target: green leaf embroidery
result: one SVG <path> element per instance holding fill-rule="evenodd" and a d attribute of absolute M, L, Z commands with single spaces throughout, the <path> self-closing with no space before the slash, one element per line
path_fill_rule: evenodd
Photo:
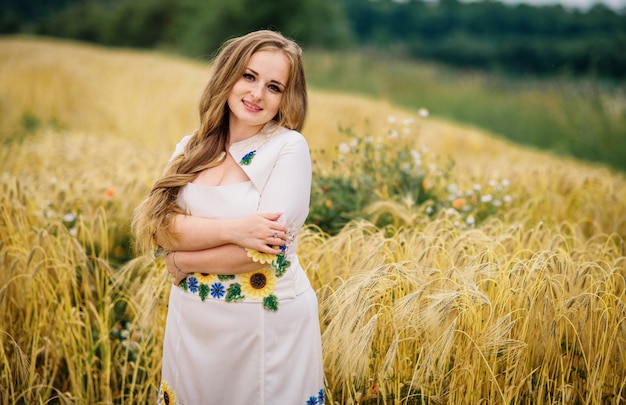
<path fill-rule="evenodd" d="M 228 287 L 227 292 L 225 299 L 226 302 L 236 302 L 244 300 L 245 298 L 246 297 L 241 294 L 241 287 L 239 283 L 233 283 Z"/>
<path fill-rule="evenodd" d="M 205 300 L 209 294 L 210 290 L 209 286 L 205 284 L 200 284 L 199 289 L 199 295 L 202 301 L 206 301 Z"/>
<path fill-rule="evenodd" d="M 277 298 L 274 294 L 271 294 L 263 299 L 263 305 L 265 309 L 270 311 L 275 312 L 278 310 L 278 306 L 279 302 Z"/>
<path fill-rule="evenodd" d="M 254 151 L 249 152 L 245 155 L 244 155 L 240 161 L 240 165 L 249 165 L 254 157 L 256 153 L 256 150 L 252 150 Z"/>
<path fill-rule="evenodd" d="M 279 278 L 283 276 L 288 267 L 290 267 L 291 263 L 291 262 L 285 259 L 285 257 L 284 253 L 280 253 L 277 257 L 272 263 L 272 265 L 271 265 L 275 272 L 277 278 Z"/>

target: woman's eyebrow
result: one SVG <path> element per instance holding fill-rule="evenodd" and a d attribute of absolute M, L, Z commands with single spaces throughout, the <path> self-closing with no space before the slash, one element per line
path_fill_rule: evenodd
<path fill-rule="evenodd" d="M 275 83 L 285 88 L 286 87 L 285 84 L 284 84 L 279 81 L 273 79 L 269 81 Z M 246 69 L 250 71 L 252 73 L 257 76 L 259 76 L 258 72 L 255 71 L 255 70 L 248 67 Z"/>

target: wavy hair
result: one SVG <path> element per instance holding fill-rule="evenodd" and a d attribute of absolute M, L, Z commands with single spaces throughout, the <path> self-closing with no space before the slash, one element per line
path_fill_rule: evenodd
<path fill-rule="evenodd" d="M 178 194 L 181 187 L 192 181 L 205 169 L 216 166 L 219 162 L 221 153 L 226 151 L 228 143 L 229 112 L 227 100 L 232 88 L 243 74 L 252 55 L 257 52 L 268 50 L 280 50 L 286 55 L 290 66 L 289 76 L 278 113 L 274 118 L 278 125 L 298 131 L 302 129 L 308 108 L 307 91 L 303 65 L 301 48 L 293 41 L 274 31 L 260 30 L 226 41 L 213 61 L 213 72 L 203 92 L 199 105 L 200 124 L 198 129 L 193 133 L 182 154 L 173 158 L 169 163 L 159 179 L 155 182 L 147 196 L 133 212 L 132 227 L 139 249 L 145 251 L 156 248 L 155 236 L 158 229 L 163 239 L 162 243 L 167 246 L 176 236 L 172 228 L 172 215 L 185 212 L 177 205 Z"/>

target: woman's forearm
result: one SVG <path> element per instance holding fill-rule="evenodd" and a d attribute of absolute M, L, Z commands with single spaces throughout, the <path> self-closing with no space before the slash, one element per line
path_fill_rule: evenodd
<path fill-rule="evenodd" d="M 241 218 L 231 219 L 210 219 L 178 214 L 174 217 L 172 224 L 176 238 L 167 242 L 160 232 L 156 233 L 157 242 L 167 250 L 178 251 L 196 251 L 214 248 L 220 246 L 232 244 L 254 249 L 262 252 L 274 254 L 279 252 L 271 246 L 279 246 L 285 244 L 286 234 L 286 229 L 285 225 L 277 221 L 281 214 L 274 213 L 256 214 Z"/>
<path fill-rule="evenodd" d="M 174 240 L 167 241 L 159 230 L 156 234 L 157 242 L 167 250 L 187 250 L 192 251 L 206 249 L 230 243 L 228 229 L 230 220 L 223 219 L 212 219 L 188 216 L 190 215 L 177 214 L 172 221 L 172 227 L 176 236 Z"/>
<path fill-rule="evenodd" d="M 171 262 L 166 261 L 168 267 L 176 268 L 183 273 L 192 273 L 194 272 L 212 274 L 239 274 L 253 271 L 269 265 L 255 262 L 248 256 L 245 249 L 236 245 L 229 244 L 209 249 L 194 251 L 178 251 L 170 253 L 171 258 Z"/>

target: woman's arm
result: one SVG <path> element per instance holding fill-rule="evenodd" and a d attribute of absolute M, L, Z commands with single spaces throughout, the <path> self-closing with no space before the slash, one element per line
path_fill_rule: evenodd
<path fill-rule="evenodd" d="M 244 248 L 236 245 L 229 244 L 213 248 L 196 251 L 173 251 L 167 254 L 165 258 L 165 263 L 168 271 L 174 278 L 174 284 L 177 285 L 190 273 L 231 274 L 240 274 L 256 270 L 269 265 L 255 262 L 248 256 Z"/>
<path fill-rule="evenodd" d="M 233 244 L 271 254 L 277 254 L 281 251 L 272 247 L 285 245 L 286 231 L 285 225 L 277 221 L 280 217 L 281 213 L 270 213 L 264 214 L 260 213 L 241 218 L 233 219 L 209 219 L 180 214 L 175 216 L 172 224 L 177 239 L 167 244 L 157 231 L 157 242 L 167 250 L 172 251 L 182 250 L 187 251 L 197 251 L 225 245 Z"/>
<path fill-rule="evenodd" d="M 278 221 L 286 225 L 288 234 L 287 243 L 287 253 L 294 249 L 295 245 L 290 249 L 290 242 L 295 238 L 297 233 L 304 223 L 308 215 L 310 200 L 312 169 L 309 149 L 305 138 L 293 130 L 283 136 L 289 137 L 283 146 L 277 160 L 261 194 L 258 210 L 262 212 L 279 212 L 283 213 Z"/>

